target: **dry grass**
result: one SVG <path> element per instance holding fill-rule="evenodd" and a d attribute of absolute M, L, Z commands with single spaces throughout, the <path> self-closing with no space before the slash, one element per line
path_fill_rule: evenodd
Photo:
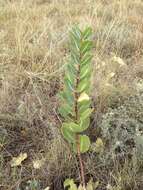
<path fill-rule="evenodd" d="M 61 146 L 65 143 L 61 140 L 59 133 L 60 120 L 56 112 L 58 104 L 56 95 L 62 84 L 63 69 L 69 56 L 68 39 L 68 33 L 74 23 L 78 23 L 82 27 L 87 25 L 91 25 L 93 29 L 93 41 L 94 45 L 93 54 L 93 76 L 92 81 L 93 87 L 92 94 L 96 107 L 95 118 L 98 118 L 109 107 L 115 107 L 122 104 L 128 97 L 128 96 L 137 92 L 137 82 L 143 80 L 143 23 L 142 19 L 143 13 L 143 2 L 140 0 L 123 0 L 119 1 L 115 0 L 108 1 L 104 0 L 77 0 L 5 0 L 0 0 L 0 127 L 0 132 L 6 136 L 6 141 L 0 145 L 0 189 L 4 190 L 17 189 L 23 178 L 35 178 L 40 175 L 42 179 L 42 186 L 51 185 L 53 189 L 62 189 L 62 182 L 68 175 L 75 176 L 78 182 L 78 169 L 76 160 L 67 149 L 67 145 Z M 9 162 L 13 156 L 17 156 L 21 152 L 28 152 L 28 160 L 22 167 L 15 170 L 10 168 Z M 34 170 L 31 163 L 34 158 L 41 158 L 41 156 L 47 157 L 47 165 L 39 171 Z M 104 186 L 106 186 L 110 177 L 103 176 L 102 182 L 105 178 Z M 88 163 L 95 164 L 89 155 Z M 90 166 L 86 174 L 89 175 Z M 117 57 L 121 57 L 120 61 Z"/>

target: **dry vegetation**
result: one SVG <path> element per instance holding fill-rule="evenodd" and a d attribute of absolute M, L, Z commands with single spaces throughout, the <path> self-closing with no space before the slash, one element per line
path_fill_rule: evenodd
<path fill-rule="evenodd" d="M 143 103 L 142 95 L 143 89 L 143 0 L 48 0 L 0 0 L 0 190 L 42 190 L 48 186 L 54 190 L 63 190 L 63 182 L 66 177 L 73 177 L 78 183 L 78 168 L 76 159 L 69 150 L 66 144 L 61 138 L 59 128 L 61 124 L 61 119 L 57 113 L 58 101 L 56 94 L 62 86 L 63 69 L 68 59 L 69 54 L 68 39 L 68 33 L 74 23 L 78 23 L 81 28 L 87 25 L 91 25 L 93 29 L 93 42 L 94 46 L 93 51 L 94 58 L 93 58 L 92 97 L 94 106 L 96 110 L 91 119 L 91 130 L 89 133 L 94 144 L 97 138 L 103 135 L 100 128 L 102 121 L 102 116 L 107 113 L 111 108 L 113 111 L 118 107 L 126 107 L 126 102 L 132 102 L 128 100 L 133 97 L 135 102 L 137 96 L 141 100 L 134 104 L 139 108 Z M 109 157 L 109 141 L 104 136 L 103 140 L 105 148 L 103 152 L 99 154 L 92 150 L 84 157 L 87 181 L 91 176 L 95 181 L 99 181 L 98 190 L 108 189 L 111 190 L 143 190 L 143 171 L 142 158 L 135 154 L 118 156 L 112 152 Z M 27 153 L 27 159 L 18 167 L 11 167 L 10 162 L 13 157 L 21 153 Z M 131 107 L 129 117 L 134 118 L 140 122 L 141 126 L 141 132 L 143 131 L 142 108 L 138 112 Z M 33 164 L 33 160 L 44 159 L 44 164 L 38 169 L 34 169 Z M 29 179 L 31 183 L 35 180 L 41 185 L 32 189 L 28 183 Z"/>

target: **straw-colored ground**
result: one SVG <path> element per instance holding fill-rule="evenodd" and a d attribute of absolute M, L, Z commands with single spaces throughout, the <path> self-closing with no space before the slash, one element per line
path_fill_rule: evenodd
<path fill-rule="evenodd" d="M 98 190 L 108 189 L 111 190 L 143 190 L 143 171 L 142 158 L 133 153 L 134 148 L 130 151 L 130 155 L 119 158 L 112 154 L 116 157 L 107 159 L 110 147 L 108 145 L 110 144 L 103 135 L 100 128 L 102 121 L 102 116 L 111 109 L 114 110 L 119 107 L 126 107 L 126 103 L 131 104 L 130 97 L 134 97 L 135 105 L 129 109 L 131 119 L 136 119 L 141 125 L 140 143 L 143 151 L 142 143 L 143 113 L 143 101 L 142 97 L 143 87 L 143 0 L 0 0 L 0 190 L 42 190 L 49 185 L 51 190 L 63 190 L 63 181 L 68 177 L 74 178 L 77 183 L 79 182 L 78 169 L 76 158 L 69 150 L 66 144 L 61 138 L 60 131 L 61 120 L 57 112 L 58 100 L 56 95 L 62 86 L 62 80 L 64 67 L 67 62 L 69 54 L 68 35 L 73 24 L 77 23 L 82 29 L 86 26 L 92 26 L 93 32 L 93 66 L 92 89 L 91 96 L 96 110 L 91 119 L 91 129 L 89 132 L 93 145 L 98 137 L 102 138 L 104 145 L 104 151 L 100 155 L 92 150 L 84 156 L 84 158 L 87 182 L 92 176 L 95 181 L 99 181 Z M 25 159 L 21 166 L 15 167 L 11 167 L 11 162 L 12 158 L 17 156 L 21 153 L 27 153 L 27 159 Z M 33 168 L 33 160 L 44 160 L 42 166 L 38 169 Z M 136 106 L 138 107 L 137 111 L 132 112 Z"/>

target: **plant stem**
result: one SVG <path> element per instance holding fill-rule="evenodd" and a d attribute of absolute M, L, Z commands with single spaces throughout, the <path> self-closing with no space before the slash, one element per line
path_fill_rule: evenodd
<path fill-rule="evenodd" d="M 79 162 L 80 170 L 80 178 L 81 184 L 83 187 L 84 189 L 85 187 L 85 179 L 84 168 L 81 154 L 80 149 L 80 137 L 77 133 L 76 137 L 76 141 L 77 153 Z M 80 78 L 79 79 L 80 75 L 80 64 L 78 64 L 77 76 L 76 80 L 75 91 L 75 119 L 77 123 L 78 119 L 78 101 L 79 95 L 77 91 L 78 86 Z"/>
<path fill-rule="evenodd" d="M 76 136 L 77 140 L 77 151 L 78 157 L 80 168 L 80 172 L 81 184 L 83 187 L 84 189 L 85 187 L 85 178 L 84 169 L 83 162 L 80 151 L 80 142 L 79 135 Z"/>

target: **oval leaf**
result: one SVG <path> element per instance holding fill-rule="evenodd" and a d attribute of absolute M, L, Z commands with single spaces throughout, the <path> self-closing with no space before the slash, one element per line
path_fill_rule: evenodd
<path fill-rule="evenodd" d="M 90 122 L 90 119 L 88 118 L 84 119 L 86 120 L 81 120 L 80 124 L 81 132 L 85 131 L 89 126 Z"/>
<path fill-rule="evenodd" d="M 83 32 L 82 35 L 83 39 L 88 39 L 92 34 L 92 28 L 91 27 L 87 27 Z"/>
<path fill-rule="evenodd" d="M 76 136 L 74 132 L 72 132 L 68 125 L 67 125 L 65 122 L 61 128 L 62 135 L 63 135 L 66 140 L 70 143 L 74 143 L 76 138 Z"/>
<path fill-rule="evenodd" d="M 62 106 L 58 109 L 58 110 L 61 116 L 65 118 L 69 115 L 67 114 L 71 114 L 71 110 L 72 111 L 70 106 L 66 104 Z"/>
<path fill-rule="evenodd" d="M 89 108 L 87 109 L 82 113 L 80 117 L 81 117 L 82 120 L 86 120 L 84 119 L 89 118 L 93 110 L 94 109 Z"/>
<path fill-rule="evenodd" d="M 83 153 L 87 152 L 89 150 L 90 146 L 91 142 L 90 144 L 90 140 L 88 136 L 84 135 L 80 135 L 80 152 Z"/>

